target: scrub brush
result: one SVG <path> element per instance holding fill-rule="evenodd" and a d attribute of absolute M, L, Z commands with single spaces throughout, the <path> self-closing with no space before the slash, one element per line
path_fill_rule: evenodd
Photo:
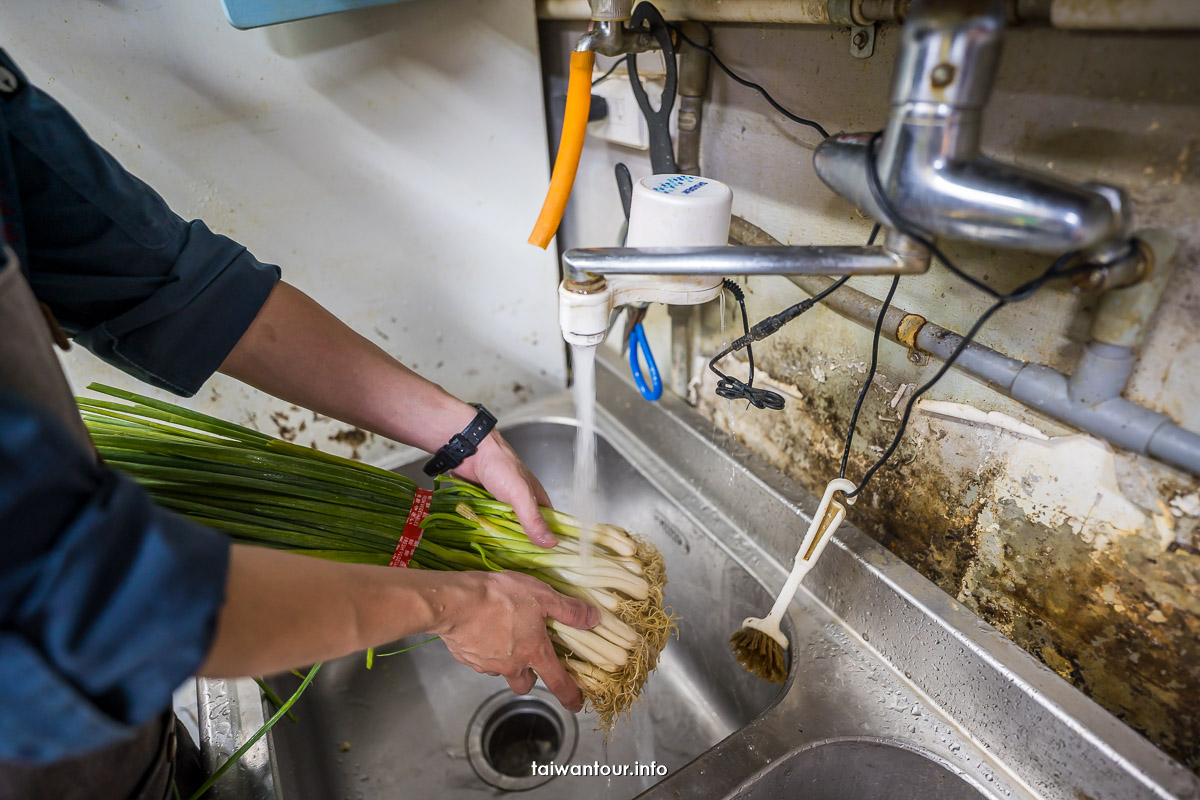
<path fill-rule="evenodd" d="M 836 491 L 849 492 L 855 489 L 854 483 L 841 477 L 829 482 L 817 511 L 797 552 L 793 569 L 766 619 L 749 617 L 744 620 L 742 628 L 731 637 L 733 652 L 744 669 L 761 678 L 782 685 L 787 677 L 786 653 L 789 647 L 788 639 L 781 631 L 780 622 L 805 576 L 814 565 L 846 514 L 845 506 L 831 498 Z M 846 501 L 852 505 L 853 498 Z"/>

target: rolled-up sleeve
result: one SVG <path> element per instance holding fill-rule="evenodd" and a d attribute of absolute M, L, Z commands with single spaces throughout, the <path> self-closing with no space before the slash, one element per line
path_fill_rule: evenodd
<path fill-rule="evenodd" d="M 44 764 L 117 741 L 169 706 L 172 689 L 197 670 L 211 646 L 218 611 L 223 601 L 230 545 L 227 537 L 155 507 L 141 487 L 90 459 L 56 421 L 7 393 L 0 392 L 0 532 L 0 560 L 0 676 L 8 702 L 0 703 L 0 759 Z"/>
<path fill-rule="evenodd" d="M 142 380 L 188 397 L 217 369 L 256 316 L 279 277 L 279 268 L 258 261 L 241 245 L 212 231 L 201 221 L 186 222 L 168 208 L 163 199 L 91 140 L 65 109 L 47 95 L 26 84 L 2 104 L 12 168 L 20 206 L 4 214 L 11 230 L 20 231 L 13 242 L 36 296 L 49 306 L 67 333 L 104 360 Z"/>

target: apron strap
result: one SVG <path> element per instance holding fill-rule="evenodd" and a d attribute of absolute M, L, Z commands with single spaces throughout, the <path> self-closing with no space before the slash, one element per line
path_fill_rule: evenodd
<path fill-rule="evenodd" d="M 53 351 L 53 341 L 44 316 L 21 270 L 15 253 L 5 244 L 6 264 L 0 268 L 0 387 L 53 414 L 89 453 L 95 452 L 79 413 L 68 382 Z"/>
<path fill-rule="evenodd" d="M 83 756 L 41 767 L 0 761 L 0 800 L 87 800 L 100 796 L 132 800 L 165 800 L 171 797 L 179 739 L 174 714 L 169 712 L 143 726 L 130 739 Z M 70 344 L 47 308 L 39 306 L 12 250 L 4 245 L 5 264 L 0 267 L 0 390 L 8 391 L 52 414 L 69 430 L 85 451 L 95 456 L 94 448 L 53 348 L 54 339 Z"/>

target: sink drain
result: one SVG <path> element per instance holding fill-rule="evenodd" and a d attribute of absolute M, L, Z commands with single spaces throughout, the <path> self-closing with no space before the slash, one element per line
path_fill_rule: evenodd
<path fill-rule="evenodd" d="M 536 686 L 529 695 L 515 696 L 508 692 L 501 692 L 488 699 L 475 713 L 467 732 L 467 754 L 472 767 L 481 779 L 494 787 L 508 791 L 517 791 L 533 788 L 550 780 L 554 776 L 535 773 L 533 764 L 566 764 L 573 755 L 577 736 L 576 718 L 561 707 L 549 692 Z"/>

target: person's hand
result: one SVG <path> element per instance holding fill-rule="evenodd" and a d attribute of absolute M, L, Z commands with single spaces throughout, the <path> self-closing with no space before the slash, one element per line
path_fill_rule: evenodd
<path fill-rule="evenodd" d="M 504 676 L 514 694 L 527 694 L 539 677 L 568 711 L 577 712 L 582 709 L 582 694 L 556 656 L 546 628 L 546 617 L 577 628 L 590 628 L 599 623 L 599 611 L 587 603 L 561 594 L 537 579 L 518 573 L 465 572 L 455 575 L 468 595 L 465 601 L 445 608 L 449 617 L 446 629 L 436 631 L 457 660 L 484 674 Z"/>
<path fill-rule="evenodd" d="M 453 471 L 454 475 L 482 486 L 498 499 L 511 505 L 528 537 L 533 543 L 544 548 L 554 547 L 558 542 L 540 513 L 539 505 L 550 507 L 551 503 L 543 486 L 518 457 L 497 431 L 493 430 L 481 443 L 476 453 L 467 459 Z"/>

